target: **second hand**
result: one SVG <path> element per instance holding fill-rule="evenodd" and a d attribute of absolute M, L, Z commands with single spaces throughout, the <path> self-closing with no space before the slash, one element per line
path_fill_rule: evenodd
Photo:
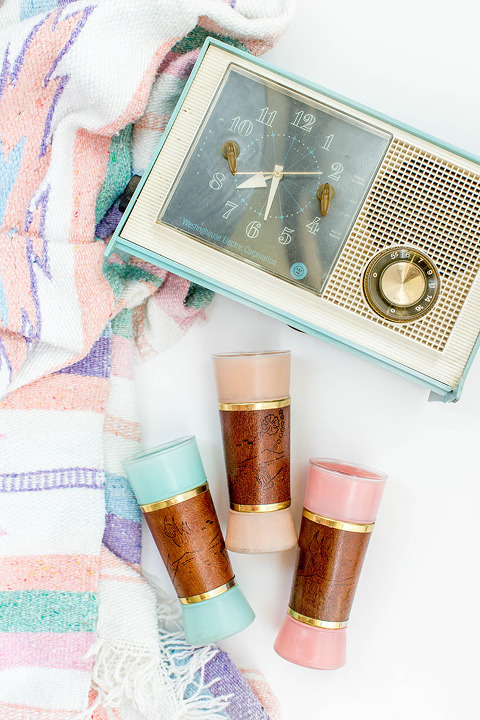
<path fill-rule="evenodd" d="M 316 175 L 323 174 L 323 171 L 307 172 L 283 171 L 282 170 L 281 175 L 288 175 L 292 174 L 299 175 Z M 245 172 L 247 171 L 237 171 L 236 174 L 238 175 L 242 174 L 255 175 L 262 175 L 266 176 L 273 175 L 273 171 Z"/>

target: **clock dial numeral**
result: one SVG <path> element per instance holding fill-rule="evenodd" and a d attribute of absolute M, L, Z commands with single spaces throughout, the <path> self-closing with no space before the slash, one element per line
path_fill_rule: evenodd
<path fill-rule="evenodd" d="M 319 231 L 321 220 L 321 218 L 317 216 L 314 220 L 306 225 L 307 230 L 311 233 L 315 235 Z"/>
<path fill-rule="evenodd" d="M 222 217 L 226 219 L 228 219 L 233 210 L 239 206 L 235 203 L 231 201 L 227 201 L 225 204 L 227 208 L 227 210 L 223 213 Z"/>
<path fill-rule="evenodd" d="M 335 134 L 330 134 L 323 139 L 325 139 L 325 143 L 321 146 L 321 149 L 323 149 L 327 151 L 329 151 L 331 144 L 335 136 L 333 135 Z"/>
<path fill-rule="evenodd" d="M 281 234 L 278 238 L 278 242 L 281 244 L 286 245 L 290 243 L 292 239 L 292 233 L 294 233 L 294 229 L 285 226 Z"/>
<path fill-rule="evenodd" d="M 344 166 L 341 164 L 337 162 L 336 162 L 332 164 L 331 169 L 333 172 L 332 174 L 328 176 L 328 178 L 333 180 L 338 181 L 340 177 L 344 170 Z"/>
<path fill-rule="evenodd" d="M 246 230 L 246 234 L 250 239 L 254 239 L 258 237 L 261 226 L 261 223 L 258 221 L 252 221 L 247 225 Z"/>
<path fill-rule="evenodd" d="M 250 120 L 246 119 L 242 119 L 240 115 L 232 119 L 232 123 L 229 129 L 229 131 L 237 133 L 241 136 L 245 137 L 251 134 L 253 130 L 253 124 Z"/>
<path fill-rule="evenodd" d="M 209 187 L 214 190 L 217 191 L 221 189 L 225 180 L 225 176 L 224 174 L 220 172 L 216 172 L 213 176 L 209 183 Z"/>
<path fill-rule="evenodd" d="M 315 116 L 309 113 L 304 113 L 304 111 L 300 111 L 295 114 L 295 119 L 290 124 L 303 130 L 307 132 L 311 132 L 313 126 L 316 120 Z"/>
<path fill-rule="evenodd" d="M 242 262 L 253 265 L 289 283 L 301 284 L 305 290 L 321 295 L 335 266 L 391 139 L 390 135 L 319 99 L 281 77 L 276 81 L 272 70 L 263 78 L 262 73 L 232 62 L 221 72 L 215 64 L 215 91 L 208 101 L 200 74 L 192 87 L 204 112 L 190 118 L 191 139 L 185 146 L 179 137 L 178 148 L 181 164 L 157 220 L 221 252 L 236 256 Z M 435 302 L 435 279 L 425 270 L 425 298 L 416 297 L 413 302 L 427 309 Z M 398 319 L 388 309 L 394 303 L 386 302 L 386 312 L 391 321 Z M 177 123 L 179 136 L 184 132 Z"/>
<path fill-rule="evenodd" d="M 265 125 L 272 128 L 273 121 L 278 111 L 270 111 L 270 107 L 265 107 L 260 110 L 260 114 L 256 121 Z"/>

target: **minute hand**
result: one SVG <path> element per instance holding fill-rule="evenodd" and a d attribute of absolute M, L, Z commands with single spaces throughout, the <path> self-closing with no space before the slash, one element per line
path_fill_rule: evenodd
<path fill-rule="evenodd" d="M 283 176 L 283 166 L 279 165 L 275 165 L 272 179 L 269 194 L 267 200 L 265 211 L 264 219 L 267 220 L 269 212 L 271 208 L 272 203 L 280 182 Z"/>

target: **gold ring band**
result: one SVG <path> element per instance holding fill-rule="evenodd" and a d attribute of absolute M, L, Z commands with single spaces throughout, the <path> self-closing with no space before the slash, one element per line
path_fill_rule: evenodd
<path fill-rule="evenodd" d="M 147 513 L 166 508 L 183 502 L 198 495 L 207 491 L 208 489 L 208 482 L 207 482 L 189 491 L 177 495 L 167 499 L 150 504 L 140 505 L 140 507 L 143 513 Z"/>
<path fill-rule="evenodd" d="M 332 528 L 349 532 L 362 533 L 372 533 L 375 523 L 364 524 L 340 521 L 331 519 L 311 512 L 305 508 L 303 508 L 303 516 L 316 523 Z"/>
<path fill-rule="evenodd" d="M 291 504 L 291 499 L 279 503 L 250 505 L 242 504 L 230 503 L 230 508 L 237 512 L 253 513 L 254 512 L 272 512 L 282 510 L 288 508 Z"/>
<path fill-rule="evenodd" d="M 282 408 L 290 405 L 291 401 L 290 397 L 278 400 L 259 402 L 251 402 L 229 403 L 219 403 L 218 406 L 220 411 L 250 411 Z"/>
<path fill-rule="evenodd" d="M 333 630 L 345 628 L 349 621 L 340 621 L 336 622 L 332 621 L 325 621 L 313 618 L 303 615 L 288 607 L 287 612 L 291 617 L 300 622 L 316 627 Z"/>
<path fill-rule="evenodd" d="M 226 583 L 210 591 L 196 595 L 187 597 L 178 597 L 180 603 L 185 605 L 192 604 L 218 596 L 222 594 L 236 585 L 235 577 L 234 577 Z"/>

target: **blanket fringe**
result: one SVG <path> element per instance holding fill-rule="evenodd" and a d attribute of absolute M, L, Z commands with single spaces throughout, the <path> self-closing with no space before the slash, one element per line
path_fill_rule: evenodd
<path fill-rule="evenodd" d="M 95 658 L 92 680 L 92 687 L 97 691 L 97 698 L 87 711 L 80 714 L 76 720 L 89 720 L 100 705 L 108 715 L 118 719 L 118 715 L 113 713 L 114 708 L 121 713 L 122 705 L 133 704 L 142 720 L 220 720 L 225 720 L 228 716 L 226 712 L 231 696 L 214 697 L 209 689 L 217 680 L 206 683 L 205 678 L 205 665 L 219 652 L 215 646 L 193 647 L 187 643 L 182 633 L 177 629 L 179 625 L 175 599 L 171 605 L 163 596 L 157 603 L 157 611 L 160 622 L 158 648 L 123 643 L 102 637 L 100 627 L 96 641 L 88 653 Z"/>

